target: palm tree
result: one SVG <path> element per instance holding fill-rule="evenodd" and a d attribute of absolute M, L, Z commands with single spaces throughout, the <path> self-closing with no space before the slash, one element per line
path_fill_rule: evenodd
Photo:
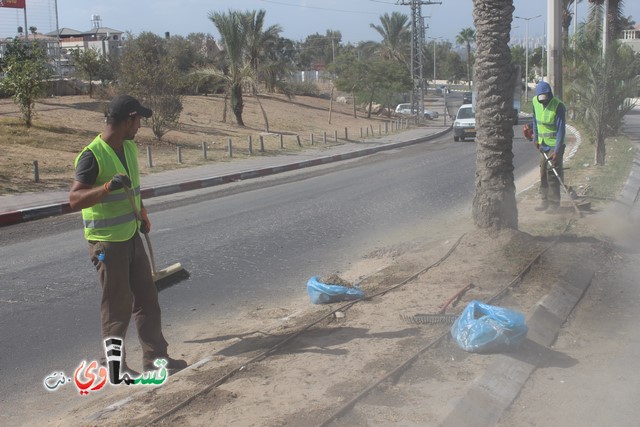
<path fill-rule="evenodd" d="M 380 17 L 381 25 L 370 24 L 370 27 L 376 30 L 383 38 L 381 45 L 381 54 L 384 59 L 394 60 L 405 65 L 410 71 L 410 52 L 411 30 L 410 24 L 408 16 L 398 12 L 394 12 L 390 15 L 386 13 Z"/>
<path fill-rule="evenodd" d="M 471 28 L 464 28 L 456 37 L 456 43 L 460 45 L 465 45 L 467 52 L 467 77 L 469 88 L 470 90 L 471 88 L 471 44 L 475 42 L 476 38 L 476 32 Z"/>
<path fill-rule="evenodd" d="M 573 109 L 587 131 L 586 136 L 595 146 L 594 160 L 596 165 L 603 166 L 606 160 L 606 137 L 618 134 L 622 125 L 624 116 L 634 107 L 630 100 L 636 94 L 640 79 L 638 75 L 635 56 L 632 50 L 620 43 L 613 43 L 606 53 L 606 59 L 599 52 L 599 39 L 594 39 L 592 33 L 581 33 L 577 43 L 576 56 L 577 69 L 568 94 L 572 102 Z"/>
<path fill-rule="evenodd" d="M 244 31 L 245 25 L 243 15 L 237 12 L 231 10 L 227 13 L 223 13 L 215 12 L 209 13 L 209 19 L 213 22 L 221 36 L 221 41 L 224 48 L 224 54 L 226 65 L 223 75 L 227 83 L 228 92 L 231 97 L 231 106 L 237 122 L 239 126 L 244 126 L 242 115 L 244 106 L 243 101 L 243 86 L 246 81 L 251 79 L 253 75 L 250 63 L 245 63 L 243 59 L 243 55 L 246 44 L 246 40 Z"/>
<path fill-rule="evenodd" d="M 572 11 L 575 3 L 581 3 L 582 0 L 563 0 L 562 33 L 563 41 L 563 45 L 568 48 L 569 38 L 569 29 L 574 18 Z"/>
<path fill-rule="evenodd" d="M 607 41 L 610 42 L 619 36 L 624 28 L 623 29 L 625 18 L 622 13 L 624 2 L 623 0 L 590 0 L 591 8 L 588 20 L 588 24 L 594 28 L 595 32 L 601 34 L 602 28 L 601 24 L 603 11 L 604 2 L 608 1 L 608 14 L 607 18 L 608 28 Z"/>
<path fill-rule="evenodd" d="M 477 45 L 475 62 L 476 112 L 477 135 L 476 140 L 477 151 L 475 189 L 472 209 L 474 222 L 477 227 L 498 229 L 505 228 L 518 229 L 518 215 L 515 194 L 514 174 L 512 146 L 513 140 L 513 88 L 503 82 L 512 81 L 514 69 L 512 65 L 509 38 L 514 9 L 513 0 L 475 0 L 473 13 Z M 470 36 L 471 31 L 462 31 Z M 471 36 L 464 39 L 470 40 Z"/>
<path fill-rule="evenodd" d="M 264 30 L 264 20 L 266 12 L 262 9 L 258 11 L 246 12 L 242 15 L 243 30 L 245 37 L 245 62 L 249 63 L 251 68 L 256 76 L 258 76 L 261 63 L 269 52 L 277 47 L 279 40 L 279 34 L 283 29 L 278 25 L 273 25 Z"/>

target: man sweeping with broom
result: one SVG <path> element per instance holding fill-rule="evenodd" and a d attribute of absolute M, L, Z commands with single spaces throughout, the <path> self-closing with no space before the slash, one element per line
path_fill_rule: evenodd
<path fill-rule="evenodd" d="M 102 288 L 101 319 L 103 339 L 118 338 L 123 341 L 133 312 L 143 355 L 143 371 L 152 371 L 157 369 L 153 362 L 157 359 L 165 359 L 167 363 L 165 367 L 171 374 L 185 368 L 188 364 L 183 360 L 169 358 L 167 351 L 168 345 L 161 330 L 161 311 L 149 261 L 138 231 L 146 234 L 151 230 L 151 224 L 141 200 L 138 164 L 138 150 L 133 140 L 140 126 L 142 117 L 149 118 L 153 114 L 151 110 L 142 106 L 139 101 L 130 96 L 122 95 L 114 98 L 108 108 L 104 132 L 96 137 L 76 158 L 75 180 L 70 191 L 70 204 L 73 209 L 82 209 L 85 237 L 88 242 L 91 259 L 97 270 Z M 140 375 L 127 367 L 123 351 L 121 372 Z M 125 193 L 125 187 L 131 188 L 136 209 L 131 204 Z M 137 219 L 136 210 L 141 220 Z"/>

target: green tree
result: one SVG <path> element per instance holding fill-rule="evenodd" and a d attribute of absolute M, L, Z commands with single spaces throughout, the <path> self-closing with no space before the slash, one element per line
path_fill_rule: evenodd
<path fill-rule="evenodd" d="M 444 57 L 444 61 L 440 61 L 440 64 L 438 64 L 438 69 L 441 76 L 446 76 L 448 80 L 456 82 L 461 80 L 465 78 L 466 74 L 466 67 L 464 62 L 457 53 L 449 49 L 446 53 Z"/>
<path fill-rule="evenodd" d="M 0 80 L 0 88 L 11 96 L 20 109 L 26 126 L 30 127 L 35 114 L 35 103 L 37 99 L 44 95 L 47 80 L 51 74 L 46 58 L 45 52 L 37 42 L 25 42 L 16 38 L 7 46 L 6 51 L 0 62 L 0 69 L 5 75 L 4 79 Z"/>
<path fill-rule="evenodd" d="M 569 88 L 568 98 L 575 114 L 581 121 L 588 131 L 586 136 L 595 146 L 594 160 L 596 164 L 601 166 L 605 164 L 606 156 L 605 140 L 607 136 L 615 135 L 619 132 L 624 115 L 634 106 L 628 99 L 636 95 L 640 83 L 638 58 L 629 47 L 616 42 L 611 46 L 604 60 L 599 53 L 599 47 L 597 43 L 588 39 L 579 38 L 576 51 L 578 68 L 575 73 L 575 77 Z"/>
<path fill-rule="evenodd" d="M 382 38 L 381 47 L 381 54 L 383 58 L 394 60 L 404 65 L 410 70 L 411 32 L 410 22 L 408 16 L 398 12 L 394 12 L 390 15 L 386 13 L 380 17 L 380 25 L 370 24 L 371 28 L 375 29 Z"/>
<path fill-rule="evenodd" d="M 471 28 L 469 27 L 462 30 L 456 37 L 456 43 L 460 45 L 465 45 L 467 54 L 467 79 L 470 90 L 471 88 L 471 82 L 472 78 L 471 73 L 472 62 L 471 47 L 472 43 L 474 43 L 476 39 L 476 32 Z"/>
<path fill-rule="evenodd" d="M 122 90 L 141 100 L 146 105 L 150 107 L 154 113 L 151 118 L 151 127 L 155 136 L 159 141 L 170 130 L 177 127 L 183 106 L 182 90 L 184 82 L 183 76 L 174 58 L 169 55 L 166 40 L 152 33 L 144 32 L 137 37 L 130 38 L 124 50 L 121 62 L 121 73 L 119 82 Z"/>
<path fill-rule="evenodd" d="M 472 209 L 474 222 L 478 228 L 507 228 L 518 229 L 518 215 L 515 194 L 513 155 L 512 151 L 514 118 L 513 107 L 513 88 L 503 82 L 512 81 L 514 69 L 510 50 L 508 45 L 514 8 L 512 0 L 474 0 L 474 24 L 477 31 L 477 45 L 475 66 L 476 106 L 476 165 L 475 192 Z M 469 36 L 472 31 L 465 31 Z M 470 41 L 470 36 L 464 39 Z"/>
<path fill-rule="evenodd" d="M 394 98 L 397 94 L 411 89 L 413 85 L 410 74 L 404 65 L 391 60 L 378 57 L 359 57 L 356 52 L 346 52 L 338 56 L 335 65 L 329 68 L 336 75 L 335 84 L 338 89 L 355 95 L 354 105 L 359 101 L 368 103 L 368 116 L 370 118 L 373 102 L 377 102 L 389 107 L 394 103 Z"/>
<path fill-rule="evenodd" d="M 103 56 L 99 54 L 97 50 L 91 48 L 82 50 L 78 49 L 71 51 L 71 58 L 72 58 L 77 70 L 79 70 L 81 75 L 87 78 L 89 82 L 89 95 L 92 99 L 93 91 L 93 80 L 100 74 L 102 69 L 107 66 L 106 61 Z"/>
<path fill-rule="evenodd" d="M 299 45 L 299 57 L 297 62 L 297 66 L 302 69 L 313 69 L 325 67 L 335 61 L 340 52 L 340 45 L 342 37 L 340 31 L 330 30 L 326 30 L 325 35 L 317 33 L 307 36 L 305 40 Z"/>
<path fill-rule="evenodd" d="M 266 52 L 267 59 L 261 68 L 260 73 L 265 85 L 266 91 L 272 93 L 278 90 L 290 96 L 288 88 L 284 83 L 285 77 L 289 76 L 295 69 L 295 59 L 297 52 L 295 42 L 286 38 L 278 37 L 275 47 Z"/>

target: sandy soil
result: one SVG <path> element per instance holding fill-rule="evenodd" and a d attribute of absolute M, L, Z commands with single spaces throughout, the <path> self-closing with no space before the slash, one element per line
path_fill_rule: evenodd
<path fill-rule="evenodd" d="M 269 95 L 261 99 L 269 124 L 269 133 L 256 99 L 250 96 L 245 97 L 244 127 L 237 126 L 229 111 L 223 123 L 224 98 L 220 96 L 186 96 L 178 128 L 167 133 L 160 142 L 155 140 L 149 126 L 143 126 L 136 138 L 139 148 L 141 173 L 145 174 L 170 169 L 190 167 L 208 162 L 233 161 L 228 156 L 228 140 L 232 139 L 234 159 L 249 156 L 249 136 L 252 140 L 253 155 L 269 155 L 279 152 L 297 151 L 310 146 L 312 135 L 316 145 L 324 142 L 326 132 L 327 145 L 336 144 L 334 135 L 338 134 L 338 144 L 343 143 L 346 127 L 350 140 L 357 140 L 362 135 L 378 134 L 381 126 L 389 117 L 374 115 L 368 120 L 365 112 L 359 110 L 354 118 L 353 105 L 333 102 L 329 115 L 330 101 L 325 99 L 300 96 L 290 100 L 280 95 Z M 4 154 L 0 158 L 0 195 L 33 191 L 68 188 L 72 182 L 75 156 L 103 129 L 106 101 L 85 96 L 68 96 L 43 99 L 36 104 L 36 118 L 30 130 L 21 123 L 19 110 L 11 99 L 0 99 L 0 148 Z M 34 160 L 38 161 L 40 182 L 34 183 Z M 147 159 L 147 146 L 152 150 L 153 167 L 149 169 Z M 203 158 L 202 143 L 207 143 L 207 160 Z M 182 163 L 178 164 L 177 156 L 178 145 L 181 149 Z M 280 146 L 280 134 L 283 134 L 284 151 Z M 259 152 L 261 136 L 265 152 Z M 302 148 L 296 142 L 299 135 Z"/>
<path fill-rule="evenodd" d="M 72 386 L 63 391 L 74 410 L 46 419 L 53 425 L 144 425 L 155 420 L 154 424 L 176 425 L 283 426 L 319 425 L 372 384 L 379 381 L 435 339 L 444 336 L 439 344 L 426 351 L 411 364 L 381 383 L 331 425 L 436 425 L 447 414 L 469 385 L 492 361 L 491 356 L 463 352 L 449 337 L 449 325 L 412 323 L 402 316 L 441 313 L 458 314 L 471 299 L 486 300 L 505 288 L 510 288 L 494 303 L 527 313 L 578 260 L 604 268 L 615 257 L 605 240 L 583 238 L 592 228 L 587 217 L 584 225 L 572 223 L 573 211 L 567 204 L 552 225 L 532 209 L 537 201 L 534 194 L 523 194 L 519 201 L 521 231 L 507 230 L 493 233 L 475 230 L 466 217 L 453 217 L 444 221 L 440 230 L 428 239 L 409 241 L 396 247 L 377 248 L 347 271 L 329 272 L 362 287 L 369 299 L 350 305 L 343 303 L 313 306 L 303 295 L 280 305 L 249 308 L 220 324 L 191 325 L 184 332 L 185 342 L 176 344 L 182 356 L 196 365 L 176 375 L 161 387 L 140 387 L 133 393 L 125 387 L 111 387 L 81 402 Z M 513 282 L 544 248 L 550 248 L 521 281 Z M 468 284 L 474 285 L 459 301 L 443 306 Z M 558 239 L 567 224 L 569 232 Z"/>

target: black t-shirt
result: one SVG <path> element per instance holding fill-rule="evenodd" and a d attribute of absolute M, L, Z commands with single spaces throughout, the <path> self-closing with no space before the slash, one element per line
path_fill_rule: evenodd
<path fill-rule="evenodd" d="M 97 160 L 91 150 L 87 149 L 82 154 L 77 164 L 75 171 L 75 180 L 87 185 L 94 185 L 96 181 L 99 172 L 99 168 Z M 126 171 L 129 172 L 124 151 L 120 152 L 116 152 Z"/>

